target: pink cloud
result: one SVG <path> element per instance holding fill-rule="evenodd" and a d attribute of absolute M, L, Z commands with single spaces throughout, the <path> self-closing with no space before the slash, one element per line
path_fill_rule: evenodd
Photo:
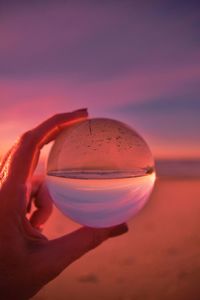
<path fill-rule="evenodd" d="M 180 96 L 191 88 L 198 79 L 200 74 L 200 67 L 199 46 L 195 41 L 197 36 L 194 25 L 198 18 L 198 12 L 187 11 L 183 13 L 177 12 L 170 16 L 153 2 L 148 2 L 144 5 L 121 2 L 105 4 L 101 2 L 95 4 L 79 2 L 59 3 L 51 2 L 47 5 L 26 3 L 7 8 L 1 15 L 1 23 L 0 34 L 3 41 L 0 46 L 0 82 L 1 124 L 0 135 L 4 145 L 9 145 L 15 136 L 37 124 L 54 113 L 71 110 L 81 107 L 89 107 L 91 114 L 96 116 L 112 112 L 112 108 L 129 103 L 146 102 L 154 99 Z M 196 86 L 192 88 L 198 97 L 199 93 Z M 154 142 L 160 145 L 162 137 Z"/>

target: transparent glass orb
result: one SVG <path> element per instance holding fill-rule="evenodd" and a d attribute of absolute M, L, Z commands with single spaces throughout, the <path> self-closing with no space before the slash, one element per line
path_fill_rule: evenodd
<path fill-rule="evenodd" d="M 155 181 L 154 162 L 152 155 L 146 143 L 138 133 L 124 123 L 115 120 L 103 118 L 95 118 L 82 121 L 69 126 L 57 137 L 48 157 L 47 170 L 47 186 L 56 206 L 68 217 L 81 224 L 92 227 L 107 227 L 119 224 L 128 220 L 136 214 L 144 205 L 147 201 L 152 190 Z"/>

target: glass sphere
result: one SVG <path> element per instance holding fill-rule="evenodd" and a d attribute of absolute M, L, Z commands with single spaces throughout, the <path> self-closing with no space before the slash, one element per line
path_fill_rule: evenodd
<path fill-rule="evenodd" d="M 56 139 L 48 157 L 47 170 L 47 186 L 56 206 L 68 217 L 81 224 L 92 227 L 107 227 L 116 225 L 125 222 L 135 215 L 144 205 L 147 201 L 152 190 L 155 181 L 154 162 L 152 155 L 144 139 L 134 130 L 125 124 L 116 120 L 101 118 L 95 118 L 78 122 L 65 128 Z"/>

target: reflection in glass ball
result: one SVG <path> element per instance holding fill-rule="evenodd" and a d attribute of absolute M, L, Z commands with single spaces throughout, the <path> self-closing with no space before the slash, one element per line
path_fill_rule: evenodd
<path fill-rule="evenodd" d="M 92 227 L 106 227 L 116 225 L 126 221 L 136 214 L 146 203 L 151 192 L 155 181 L 154 162 L 152 155 L 145 141 L 133 129 L 121 122 L 114 120 L 102 118 L 95 118 L 75 123 L 63 130 L 56 140 L 49 155 L 47 167 L 47 186 L 56 206 L 66 215 L 77 222 L 84 225 Z"/>

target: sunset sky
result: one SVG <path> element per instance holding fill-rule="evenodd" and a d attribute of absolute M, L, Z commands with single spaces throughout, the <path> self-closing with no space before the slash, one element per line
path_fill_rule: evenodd
<path fill-rule="evenodd" d="M 168 159 L 175 158 L 200 158 L 200 7 L 199 1 L 147 1 L 84 1 L 2 1 L 0 3 L 0 101 L 1 105 L 0 114 L 1 119 L 0 134 L 1 139 L 0 148 L 0 155 L 7 150 L 17 136 L 53 114 L 83 107 L 88 107 L 90 115 L 96 117 L 110 117 L 124 121 L 132 126 L 143 135 L 149 144 L 155 157 Z"/>

